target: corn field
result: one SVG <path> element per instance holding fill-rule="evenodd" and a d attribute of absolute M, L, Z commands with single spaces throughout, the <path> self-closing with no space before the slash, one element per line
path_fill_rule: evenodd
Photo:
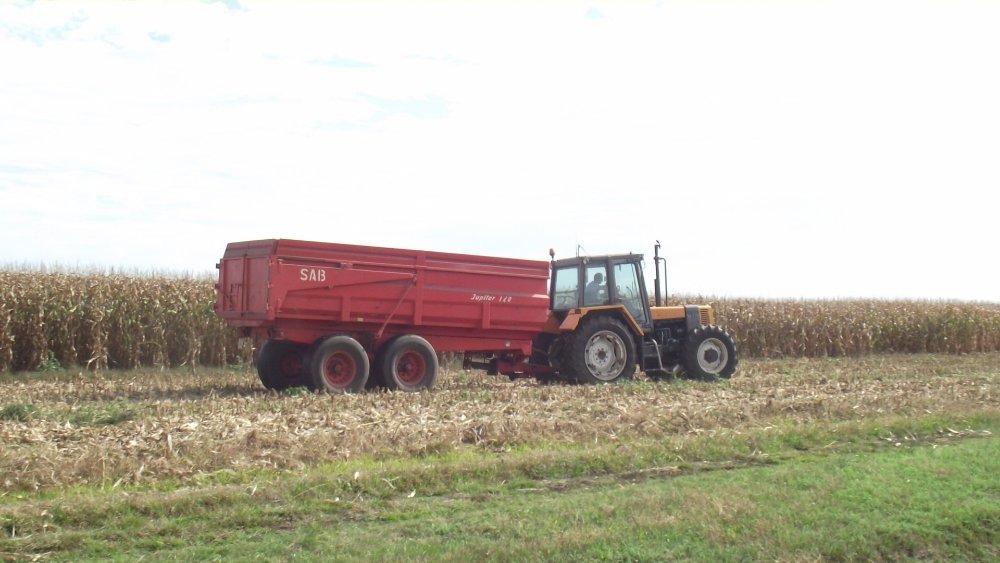
<path fill-rule="evenodd" d="M 213 315 L 214 282 L 206 279 L 17 271 L 0 271 L 0 372 L 75 367 L 97 370 L 112 368 L 132 369 L 144 366 L 222 366 L 248 360 L 246 352 L 238 349 L 236 334 Z M 671 299 L 671 303 L 709 303 L 716 308 L 718 322 L 731 330 L 743 357 L 806 357 L 851 356 L 885 353 L 963 353 L 1000 351 L 1000 304 L 924 301 L 838 300 L 778 300 L 689 297 Z"/>
<path fill-rule="evenodd" d="M 0 271 L 0 372 L 78 366 L 96 370 L 108 368 L 136 368 L 142 366 L 176 366 L 224 365 L 238 361 L 235 334 L 216 318 L 213 311 L 214 295 L 213 282 L 201 279 L 90 274 L 43 273 L 20 271 Z"/>
<path fill-rule="evenodd" d="M 709 303 L 715 307 L 718 323 L 731 331 L 743 356 L 771 358 L 790 357 L 833 357 L 888 353 L 938 353 L 957 354 L 1000 351 L 1000 304 L 940 301 L 832 300 L 788 300 L 694 298 L 685 300 L 691 303 Z"/>

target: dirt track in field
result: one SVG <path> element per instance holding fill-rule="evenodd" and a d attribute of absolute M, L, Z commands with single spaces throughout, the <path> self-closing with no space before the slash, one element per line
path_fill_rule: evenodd
<path fill-rule="evenodd" d="M 350 396 L 331 396 L 297 392 L 279 394 L 263 390 L 253 373 L 203 369 L 197 373 L 144 371 L 120 373 L 4 376 L 0 381 L 0 491 L 26 490 L 84 484 L 130 484 L 247 468 L 293 469 L 324 461 L 346 459 L 363 455 L 398 455 L 446 451 L 463 447 L 496 449 L 534 441 L 598 442 L 738 431 L 821 420 L 834 421 L 896 415 L 953 414 L 1000 407 L 1000 353 L 962 356 L 875 356 L 858 359 L 745 361 L 733 380 L 717 384 L 685 382 L 655 384 L 640 376 L 635 383 L 615 386 L 543 386 L 531 381 L 510 382 L 501 378 L 447 371 L 434 391 L 417 394 L 373 393 Z"/>

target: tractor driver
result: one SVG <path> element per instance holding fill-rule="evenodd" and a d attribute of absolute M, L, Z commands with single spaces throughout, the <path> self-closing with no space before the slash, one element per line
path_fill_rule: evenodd
<path fill-rule="evenodd" d="M 603 304 L 607 301 L 606 286 L 603 284 L 604 280 L 604 275 L 599 272 L 594 274 L 593 280 L 586 285 L 585 292 L 585 305 L 590 305 Z"/>

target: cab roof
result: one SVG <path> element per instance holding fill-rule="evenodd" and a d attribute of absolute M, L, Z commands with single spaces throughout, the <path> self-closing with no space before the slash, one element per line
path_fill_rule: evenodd
<path fill-rule="evenodd" d="M 601 263 L 611 261 L 617 261 L 638 262 L 643 260 L 643 254 L 628 253 L 630 254 L 599 255 L 597 256 L 583 256 L 564 258 L 553 261 L 553 267 L 573 266 L 593 262 Z"/>

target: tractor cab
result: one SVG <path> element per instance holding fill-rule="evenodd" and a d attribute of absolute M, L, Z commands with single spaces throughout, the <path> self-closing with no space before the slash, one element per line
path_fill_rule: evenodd
<path fill-rule="evenodd" d="M 577 257 L 552 261 L 551 298 L 550 308 L 557 317 L 564 317 L 574 310 L 588 310 L 596 308 L 624 308 L 624 312 L 631 318 L 629 323 L 640 329 L 642 334 L 652 329 L 652 317 L 641 265 L 643 256 L 639 254 L 594 257 Z"/>

